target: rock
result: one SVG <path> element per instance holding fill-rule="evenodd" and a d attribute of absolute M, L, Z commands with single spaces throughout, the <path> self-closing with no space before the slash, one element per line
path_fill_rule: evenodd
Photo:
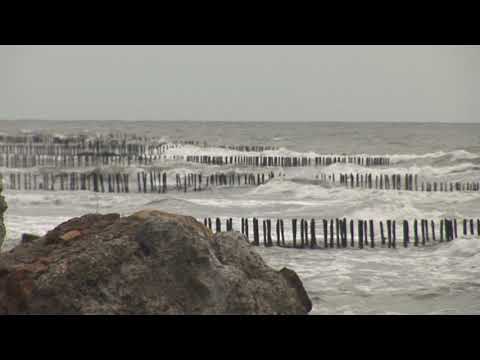
<path fill-rule="evenodd" d="M 61 236 L 60 237 L 61 240 L 65 241 L 69 241 L 74 239 L 80 236 L 81 236 L 81 232 L 78 230 L 72 230 L 66 233 Z"/>
<path fill-rule="evenodd" d="M 26 243 L 31 242 L 40 238 L 41 236 L 33 234 L 25 233 L 23 233 L 21 237 L 21 241 L 22 243 Z"/>
<path fill-rule="evenodd" d="M 289 269 L 275 270 L 266 265 L 243 235 L 237 232 L 214 233 L 191 217 L 171 214 L 154 210 L 144 210 L 129 216 L 91 214 L 72 219 L 58 226 L 39 239 L 19 245 L 7 253 L 0 254 L 0 314 L 283 314 L 306 314 L 311 310 L 312 304 L 297 274 Z"/>
<path fill-rule="evenodd" d="M 0 174 L 0 250 L 2 246 L 5 239 L 6 233 L 6 229 L 4 223 L 4 214 L 8 207 L 5 201 L 5 198 L 1 195 L 3 189 L 2 178 Z"/>

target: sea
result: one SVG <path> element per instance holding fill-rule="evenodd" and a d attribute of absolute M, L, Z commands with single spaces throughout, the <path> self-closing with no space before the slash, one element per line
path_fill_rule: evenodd
<path fill-rule="evenodd" d="M 6 213 L 7 239 L 1 251 L 7 251 L 19 243 L 22 232 L 42 234 L 70 218 L 92 212 L 130 214 L 138 210 L 148 208 L 194 216 L 201 221 L 206 217 L 226 219 L 233 218 L 234 229 L 240 230 L 240 218 L 277 219 L 330 219 L 335 218 L 410 221 L 417 219 L 439 220 L 445 218 L 480 218 L 480 192 L 435 192 L 353 189 L 314 180 L 322 173 L 418 174 L 421 181 L 480 182 L 480 124 L 426 123 L 307 122 L 111 121 L 64 121 L 26 120 L 22 121 L 0 121 L 0 133 L 45 132 L 65 135 L 79 133 L 92 134 L 127 133 L 160 138 L 164 141 L 191 140 L 206 143 L 208 147 L 187 145 L 166 150 L 167 159 L 157 165 L 168 170 L 169 184 L 175 183 L 174 174 L 194 172 L 209 174 L 218 171 L 245 172 L 245 168 L 238 168 L 234 165 L 210 166 L 172 159 L 177 155 L 212 154 L 223 155 L 239 153 L 219 146 L 226 145 L 264 145 L 278 148 L 265 152 L 271 155 L 365 154 L 390 157 L 391 161 L 388 167 L 365 168 L 355 164 L 339 163 L 324 167 L 272 168 L 284 174 L 258 186 L 214 187 L 202 192 L 133 193 L 121 194 L 58 191 L 52 192 L 3 190 L 9 207 Z M 311 314 L 480 314 L 480 236 L 465 236 L 459 223 L 459 238 L 449 242 L 438 242 L 428 247 L 343 249 L 290 249 L 258 246 L 254 248 L 271 267 L 278 269 L 289 267 L 297 272 L 314 304 Z"/>

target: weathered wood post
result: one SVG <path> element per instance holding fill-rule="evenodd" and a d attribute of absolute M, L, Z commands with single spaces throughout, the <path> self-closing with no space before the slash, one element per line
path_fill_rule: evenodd
<path fill-rule="evenodd" d="M 299 247 L 303 248 L 304 246 L 304 219 L 301 219 L 300 226 L 301 243 L 301 246 Z"/>
<path fill-rule="evenodd" d="M 304 220 L 304 230 L 305 236 L 304 234 L 305 240 L 305 246 L 308 247 L 309 245 L 309 237 L 308 233 L 309 229 L 308 226 L 308 222 L 305 218 Z"/>
<path fill-rule="evenodd" d="M 310 230 L 311 238 L 310 247 L 312 248 L 317 247 L 316 237 L 315 230 L 315 220 L 312 218 L 310 222 Z"/>
<path fill-rule="evenodd" d="M 370 240 L 370 244 L 371 248 L 373 248 L 375 247 L 374 232 L 374 224 L 373 220 L 369 220 L 369 224 Z"/>
<path fill-rule="evenodd" d="M 280 221 L 281 220 L 277 219 L 276 224 L 276 232 L 277 246 L 280 246 Z"/>
<path fill-rule="evenodd" d="M 394 219 L 392 222 L 392 247 L 395 248 L 396 248 L 396 222 Z"/>
<path fill-rule="evenodd" d="M 432 238 L 433 241 L 436 241 L 435 226 L 434 220 L 431 220 L 431 224 Z"/>
<path fill-rule="evenodd" d="M 323 219 L 323 227 L 324 243 L 324 247 L 327 248 L 328 248 L 328 221 L 325 219 Z"/>
<path fill-rule="evenodd" d="M 443 242 L 444 240 L 444 221 L 442 218 L 440 221 L 440 242 Z"/>
<path fill-rule="evenodd" d="M 281 219 L 280 222 L 281 237 L 282 239 L 282 246 L 285 246 L 284 228 L 284 226 L 283 219 Z"/>
<path fill-rule="evenodd" d="M 216 221 L 216 232 L 221 232 L 221 222 L 219 218 L 217 216 Z"/>
<path fill-rule="evenodd" d="M 425 232 L 425 220 L 423 219 L 421 219 L 421 226 L 422 240 L 422 244 L 424 247 L 426 243 Z"/>
<path fill-rule="evenodd" d="M 334 236 L 333 219 L 331 219 L 330 222 L 330 247 L 333 248 L 334 248 Z"/>
<path fill-rule="evenodd" d="M 414 221 L 414 246 L 418 246 L 419 244 L 418 227 L 418 222 L 416 218 Z"/>
<path fill-rule="evenodd" d="M 269 247 L 273 246 L 272 238 L 271 233 L 271 219 L 268 219 L 267 222 L 267 232 L 268 236 L 267 237 L 268 245 Z"/>
<path fill-rule="evenodd" d="M 353 249 L 354 245 L 354 221 L 352 220 L 350 220 L 350 228 L 351 240 L 351 244 L 350 244 Z"/>
<path fill-rule="evenodd" d="M 381 245 L 384 246 L 386 242 L 386 239 L 384 233 L 384 228 L 383 221 L 380 221 L 380 225 L 381 239 Z"/>
<path fill-rule="evenodd" d="M 358 229 L 359 239 L 358 244 L 359 242 L 359 248 L 362 249 L 363 249 L 363 232 L 364 228 L 363 226 L 363 222 L 362 220 L 358 220 Z"/>
<path fill-rule="evenodd" d="M 259 234 L 258 223 L 258 219 L 254 218 L 253 219 L 254 242 L 254 245 L 259 246 Z"/>
<path fill-rule="evenodd" d="M 335 220 L 336 238 L 336 244 L 337 248 L 339 248 L 341 247 L 339 235 L 339 220 L 337 217 Z"/>
<path fill-rule="evenodd" d="M 408 222 L 409 221 L 405 220 L 403 222 L 403 237 L 404 241 L 403 241 L 405 249 L 406 248 L 408 247 L 409 239 L 409 229 Z"/>
<path fill-rule="evenodd" d="M 363 231 L 363 236 L 365 245 L 369 246 L 368 233 L 368 224 L 367 220 L 364 220 L 363 223 L 364 228 Z"/>
<path fill-rule="evenodd" d="M 292 227 L 293 243 L 293 247 L 296 248 L 296 239 L 297 223 L 297 219 L 292 219 Z"/>
<path fill-rule="evenodd" d="M 392 233 L 391 220 L 387 220 L 387 228 L 388 244 L 388 248 L 391 248 L 392 246 Z"/>

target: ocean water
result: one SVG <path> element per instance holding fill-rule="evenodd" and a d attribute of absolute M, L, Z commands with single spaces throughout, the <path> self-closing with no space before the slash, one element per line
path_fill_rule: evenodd
<path fill-rule="evenodd" d="M 445 217 L 480 218 L 480 192 L 419 192 L 352 189 L 314 182 L 315 177 L 322 173 L 367 172 L 366 168 L 351 164 L 335 164 L 327 167 L 271 168 L 276 173 L 281 172 L 286 175 L 259 186 L 219 187 L 200 192 L 169 192 L 165 194 L 97 194 L 90 192 L 42 192 L 5 190 L 5 195 L 9 208 L 6 214 L 7 239 L 2 252 L 16 245 L 22 233 L 29 232 L 41 234 L 69 218 L 91 212 L 130 214 L 138 209 L 150 208 L 190 215 L 202 220 L 206 217 L 234 218 L 234 228 L 240 230 L 240 217 L 277 218 L 287 219 L 294 218 L 319 219 L 341 217 L 352 219 L 397 220 L 397 227 L 401 221 L 423 218 L 437 220 Z M 247 172 L 253 169 L 230 165 L 221 167 L 190 163 L 180 160 L 171 160 L 173 156 L 197 154 L 232 154 L 236 151 L 215 147 L 219 145 L 272 145 L 280 148 L 268 154 L 364 154 L 390 156 L 391 166 L 370 168 L 368 172 L 373 174 L 416 173 L 421 181 L 480 182 L 480 124 L 382 123 L 297 123 L 168 122 L 95 122 L 9 121 L 0 123 L 0 132 L 12 134 L 32 130 L 66 134 L 84 131 L 91 134 L 122 131 L 128 133 L 162 137 L 165 141 L 184 140 L 206 141 L 209 147 L 184 146 L 168 150 L 164 161 L 155 164 L 168 170 L 168 184 L 174 184 L 175 173 L 198 172 L 208 174 L 218 171 Z M 371 249 L 333 249 L 307 250 L 259 247 L 255 248 L 270 265 L 279 269 L 286 266 L 297 271 L 314 303 L 312 314 L 480 314 L 480 238 L 461 238 L 452 241 L 423 248 Z"/>

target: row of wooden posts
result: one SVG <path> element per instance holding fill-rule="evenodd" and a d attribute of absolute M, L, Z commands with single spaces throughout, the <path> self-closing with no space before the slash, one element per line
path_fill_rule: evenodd
<path fill-rule="evenodd" d="M 272 166 L 287 167 L 325 166 L 340 163 L 356 164 L 369 167 L 374 166 L 388 166 L 391 160 L 387 157 L 355 156 L 348 156 L 344 155 L 340 156 L 326 156 L 310 157 L 304 156 L 300 157 L 284 156 L 254 156 L 248 155 L 222 156 L 200 155 L 185 155 L 185 160 L 189 162 L 218 165 L 227 165 L 229 164 L 262 167 Z"/>
<path fill-rule="evenodd" d="M 104 143 L 96 141 L 94 142 L 89 142 L 70 144 L 46 144 L 42 143 L 14 144 L 0 144 L 0 154 L 19 155 L 38 155 L 61 156 L 67 155 L 71 156 L 84 153 L 102 154 L 107 153 L 111 153 L 119 155 L 127 155 L 160 154 L 173 147 L 178 147 L 178 145 L 163 143 L 155 144 L 123 143 Z"/>
<path fill-rule="evenodd" d="M 260 145 L 210 145 L 205 142 L 186 140 L 176 141 L 167 143 L 154 138 L 141 138 L 140 141 L 136 138 L 129 138 L 126 134 L 122 137 L 113 138 L 107 137 L 100 137 L 93 139 L 89 139 L 84 136 L 70 137 L 62 139 L 49 137 L 45 138 L 13 137 L 4 137 L 4 141 L 0 141 L 0 154 L 33 155 L 48 155 L 52 156 L 75 155 L 87 152 L 91 152 L 96 154 L 105 153 L 112 153 L 120 155 L 157 155 L 162 153 L 171 148 L 175 148 L 184 145 L 194 145 L 200 147 L 205 147 L 212 146 L 227 149 L 245 152 L 258 152 L 278 150 L 276 146 Z"/>
<path fill-rule="evenodd" d="M 472 191 L 480 191 L 480 182 L 448 182 L 444 181 L 422 182 L 418 182 L 418 174 L 374 174 L 354 174 L 320 174 L 315 177 L 322 182 L 342 185 L 348 188 L 362 188 L 371 189 L 394 190 L 419 191 L 435 192 Z"/>
<path fill-rule="evenodd" d="M 8 181 L 6 188 L 13 190 L 59 190 L 70 191 L 85 190 L 97 192 L 130 192 L 130 174 L 126 173 L 75 172 L 67 173 L 46 173 L 41 174 L 35 173 L 18 172 L 3 175 Z M 175 173 L 176 183 L 174 189 L 178 191 L 201 191 L 214 186 L 225 186 L 256 185 L 264 184 L 276 175 L 272 172 L 265 173 L 248 173 L 243 174 L 227 173 L 218 173 L 207 175 L 193 173 L 181 175 Z M 168 191 L 167 182 L 167 173 L 158 170 L 136 172 L 137 190 L 144 193 L 151 192 L 164 193 Z"/>
<path fill-rule="evenodd" d="M 373 248 L 377 246 L 392 248 L 400 246 L 407 247 L 413 243 L 414 246 L 426 246 L 438 242 L 450 241 L 458 238 L 457 219 L 441 219 L 439 225 L 433 220 L 422 219 L 416 220 L 409 224 L 408 220 L 404 220 L 402 224 L 403 231 L 401 240 L 401 244 L 397 244 L 397 225 L 395 220 L 386 220 L 384 225 L 384 221 L 379 221 L 380 239 L 376 239 L 375 234 L 374 220 L 358 220 L 356 227 L 354 219 L 347 222 L 347 218 L 323 219 L 323 233 L 318 232 L 318 239 L 315 219 L 308 220 L 304 219 L 291 219 L 291 238 L 285 240 L 284 222 L 281 218 L 276 220 L 276 240 L 273 240 L 272 219 L 262 219 L 262 227 L 259 226 L 260 222 L 257 218 L 241 218 L 241 233 L 254 245 L 260 246 L 262 237 L 264 246 L 268 247 L 275 246 L 293 248 L 360 248 L 368 247 Z M 464 237 L 470 236 L 475 238 L 475 219 L 463 219 L 463 233 Z M 221 232 L 221 219 L 217 217 L 212 225 L 212 218 L 204 218 L 204 225 L 214 232 Z M 233 218 L 226 218 L 226 231 L 233 231 Z M 476 219 L 476 237 L 480 238 L 480 219 Z M 249 223 L 253 225 L 249 231 Z"/>
<path fill-rule="evenodd" d="M 254 152 L 273 151 L 277 150 L 280 148 L 274 146 L 258 145 L 218 145 L 217 147 L 226 149 L 239 151 L 246 152 Z"/>
<path fill-rule="evenodd" d="M 209 175 L 204 175 L 196 173 L 184 174 L 183 179 L 183 186 L 182 183 L 182 176 L 176 173 L 176 185 L 175 187 L 177 191 L 182 191 L 182 189 L 186 192 L 188 188 L 193 187 L 194 191 L 202 191 L 202 183 L 206 184 L 203 189 L 213 186 L 219 186 L 262 185 L 275 177 L 274 172 L 269 172 L 267 173 L 248 173 L 243 174 L 229 173 L 217 173 Z"/>
<path fill-rule="evenodd" d="M 111 165 L 124 167 L 134 165 L 151 165 L 156 161 L 160 159 L 162 155 L 118 155 L 110 153 L 101 153 L 97 154 L 89 153 L 82 153 L 84 154 L 55 156 L 47 155 L 29 155 L 7 154 L 0 154 L 0 167 L 11 168 L 30 168 L 39 166 L 44 167 L 67 168 L 77 168 L 97 166 L 107 166 Z"/>

